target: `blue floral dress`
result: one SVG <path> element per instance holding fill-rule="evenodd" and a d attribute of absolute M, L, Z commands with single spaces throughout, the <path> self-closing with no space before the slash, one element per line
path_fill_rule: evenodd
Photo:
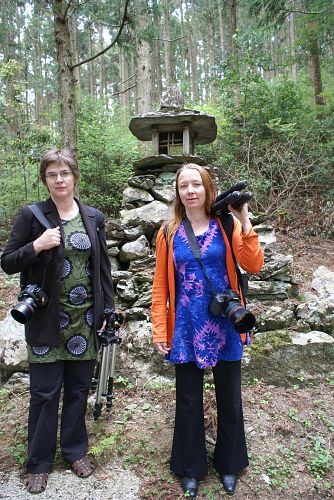
<path fill-rule="evenodd" d="M 166 358 L 174 364 L 191 362 L 195 362 L 200 369 L 215 366 L 219 360 L 232 361 L 241 360 L 243 347 L 239 333 L 236 332 L 228 318 L 213 315 L 209 310 L 209 306 L 212 300 L 212 292 L 200 266 L 193 254 L 182 223 L 175 234 L 173 247 L 176 282 L 176 321 L 171 351 Z M 201 260 L 216 292 L 222 292 L 230 287 L 225 260 L 226 256 L 226 251 L 224 239 L 217 221 L 213 217 L 209 223 L 208 230 L 196 237 L 201 251 Z"/>

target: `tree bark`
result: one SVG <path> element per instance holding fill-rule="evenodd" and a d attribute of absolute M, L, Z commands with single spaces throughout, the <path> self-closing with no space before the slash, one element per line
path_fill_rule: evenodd
<path fill-rule="evenodd" d="M 107 95 L 106 92 L 106 86 L 105 65 L 105 56 L 106 55 L 102 54 L 99 59 L 99 83 L 100 97 L 103 97 Z M 100 50 L 103 49 L 103 28 L 100 24 L 99 27 L 99 42 Z"/>
<path fill-rule="evenodd" d="M 96 98 L 95 90 L 95 86 L 94 69 L 93 64 L 92 60 L 88 61 L 88 80 L 89 88 L 88 86 L 89 94 L 92 98 Z M 89 31 L 88 50 L 88 54 L 89 58 L 91 58 L 94 52 L 94 28 L 92 24 L 91 24 L 88 31 Z"/>
<path fill-rule="evenodd" d="M 209 64 L 210 86 L 210 99 L 212 104 L 216 106 L 216 85 L 215 80 L 216 76 L 215 63 L 215 50 L 214 27 L 214 11 L 212 8 L 208 8 L 207 13 L 207 31 L 208 35 L 209 57 Z"/>
<path fill-rule="evenodd" d="M 69 24 L 70 36 L 71 48 L 73 64 L 79 63 L 78 43 L 77 36 L 77 26 L 76 11 L 76 7 L 74 6 L 70 16 L 69 14 Z M 74 77 L 76 84 L 77 91 L 80 96 L 81 92 L 81 82 L 80 67 L 75 67 L 73 71 Z"/>
<path fill-rule="evenodd" d="M 320 57 L 319 44 L 317 32 L 318 32 L 318 27 L 315 21 L 308 21 L 308 37 L 310 57 L 310 64 L 312 80 L 314 89 L 315 101 L 316 105 L 325 105 L 325 99 L 321 94 L 323 90 L 321 72 Z"/>
<path fill-rule="evenodd" d="M 153 12 L 155 31 L 158 34 L 153 44 L 153 53 L 154 71 L 155 81 L 154 90 L 154 94 L 152 97 L 153 102 L 159 102 L 162 94 L 162 88 L 161 57 L 161 45 L 159 37 L 161 32 L 160 27 L 160 17 L 158 14 L 158 8 L 157 1 L 153 0 Z"/>
<path fill-rule="evenodd" d="M 187 40 L 189 56 L 190 61 L 191 83 L 191 97 L 194 103 L 199 103 L 200 99 L 199 92 L 198 69 L 197 58 L 197 44 L 194 35 L 191 19 L 189 19 L 189 7 L 187 6 L 186 16 L 187 36 Z"/>
<path fill-rule="evenodd" d="M 225 40 L 225 29 L 223 15 L 223 9 L 219 2 L 218 4 L 218 12 L 219 30 L 220 42 L 221 54 L 221 58 L 222 62 L 224 60 L 226 55 Z"/>
<path fill-rule="evenodd" d="M 296 17 L 295 12 L 292 12 L 289 17 L 289 41 L 290 45 L 291 67 L 291 77 L 293 81 L 297 82 L 298 75 L 297 70 L 297 64 L 295 60 L 296 56 L 296 48 L 295 50 L 296 42 Z"/>
<path fill-rule="evenodd" d="M 170 87 L 174 84 L 172 59 L 171 44 L 171 37 L 170 14 L 170 0 L 164 0 L 163 6 L 164 10 L 164 43 L 165 61 L 165 65 L 166 85 L 168 89 Z"/>
<path fill-rule="evenodd" d="M 41 117 L 43 109 L 43 87 L 42 64 L 42 55 L 40 35 L 41 31 L 41 10 L 42 6 L 40 0 L 34 0 L 34 26 L 33 31 L 34 55 L 33 60 L 34 82 L 35 106 L 35 118 L 37 123 L 41 125 Z"/>
<path fill-rule="evenodd" d="M 151 54 L 152 52 L 150 44 L 145 38 L 144 35 L 148 24 L 147 7 L 147 0 L 138 0 L 137 4 L 138 8 L 136 40 L 137 61 L 137 69 L 136 73 L 137 79 L 137 105 L 138 113 L 141 114 L 145 113 L 151 110 L 152 82 Z"/>
<path fill-rule="evenodd" d="M 54 14 L 55 40 L 57 55 L 60 100 L 61 106 L 61 119 L 62 141 L 62 146 L 71 149 L 75 155 L 77 142 L 76 131 L 75 97 L 74 92 L 75 82 L 72 68 L 72 59 L 69 30 L 67 16 L 67 2 L 64 0 L 52 0 L 52 6 Z"/>
<path fill-rule="evenodd" d="M 126 57 L 125 49 L 123 44 L 119 44 L 119 49 L 120 71 L 120 77 L 121 83 L 120 81 L 119 91 L 121 92 L 121 96 L 120 100 L 122 107 L 126 108 L 128 112 L 130 109 L 130 95 L 128 90 L 125 90 L 130 87 L 128 63 Z"/>

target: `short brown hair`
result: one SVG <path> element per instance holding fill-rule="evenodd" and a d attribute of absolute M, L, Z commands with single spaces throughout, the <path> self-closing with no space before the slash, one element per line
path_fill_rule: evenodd
<path fill-rule="evenodd" d="M 42 181 L 46 186 L 46 170 L 49 164 L 54 162 L 65 165 L 70 168 L 75 180 L 75 185 L 79 184 L 80 174 L 77 161 L 74 155 L 71 150 L 67 149 L 58 149 L 54 148 L 45 152 L 42 157 L 40 163 L 40 176 Z"/>

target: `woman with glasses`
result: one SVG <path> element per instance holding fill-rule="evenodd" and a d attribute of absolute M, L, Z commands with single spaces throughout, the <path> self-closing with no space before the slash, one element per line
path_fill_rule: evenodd
<path fill-rule="evenodd" d="M 77 162 L 71 151 L 64 149 L 51 149 L 44 154 L 40 163 L 40 178 L 49 191 L 50 197 L 39 205 L 51 228 L 45 229 L 29 208 L 25 207 L 19 212 L 1 258 L 1 266 L 6 273 L 11 274 L 21 272 L 21 289 L 32 283 L 42 288 L 47 297 L 46 305 L 39 304 L 25 324 L 25 330 L 30 370 L 30 402 L 28 428 L 28 448 L 26 489 L 31 493 L 40 493 L 45 490 L 56 452 L 59 399 L 63 387 L 63 394 L 60 431 L 60 444 L 62 455 L 77 476 L 83 478 L 87 477 L 94 471 L 94 463 L 87 453 L 88 439 L 85 421 L 88 394 L 98 347 L 97 330 L 103 326 L 103 314 L 105 309 L 114 309 L 114 299 L 110 265 L 106 243 L 104 217 L 101 212 L 80 202 L 74 195 L 80 176 Z"/>

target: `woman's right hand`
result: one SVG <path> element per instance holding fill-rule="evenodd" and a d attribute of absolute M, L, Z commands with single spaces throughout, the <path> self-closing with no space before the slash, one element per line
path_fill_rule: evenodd
<path fill-rule="evenodd" d="M 165 355 L 169 353 L 170 349 L 171 348 L 167 347 L 167 343 L 165 342 L 154 342 L 154 344 L 157 349 L 161 354 Z"/>
<path fill-rule="evenodd" d="M 34 250 L 36 255 L 45 250 L 49 250 L 60 245 L 61 235 L 59 226 L 55 227 L 57 228 L 47 229 L 38 239 L 34 240 L 33 244 Z"/>

